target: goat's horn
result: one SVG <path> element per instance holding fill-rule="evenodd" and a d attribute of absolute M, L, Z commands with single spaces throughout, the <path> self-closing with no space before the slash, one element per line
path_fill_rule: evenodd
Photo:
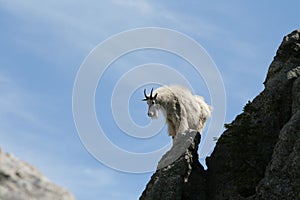
<path fill-rule="evenodd" d="M 153 89 L 152 87 L 150 94 L 150 99 L 153 99 L 152 92 L 153 94 Z"/>
<path fill-rule="evenodd" d="M 142 101 L 146 101 L 150 98 L 146 95 L 146 89 L 144 89 L 144 93 L 145 99 L 142 99 Z"/>

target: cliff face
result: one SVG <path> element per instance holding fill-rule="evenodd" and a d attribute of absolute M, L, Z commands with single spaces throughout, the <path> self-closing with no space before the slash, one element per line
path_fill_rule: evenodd
<path fill-rule="evenodd" d="M 211 157 L 207 159 L 208 170 L 204 171 L 199 165 L 198 161 L 195 159 L 191 172 L 194 176 L 190 183 L 180 183 L 177 187 L 184 188 L 189 187 L 188 191 L 195 192 L 192 197 L 184 198 L 180 193 L 178 199 L 271 199 L 300 199 L 300 77 L 300 30 L 297 30 L 285 37 L 276 54 L 271 64 L 264 84 L 266 88 L 251 102 L 249 102 L 245 105 L 243 113 L 237 116 L 235 120 L 230 124 L 224 125 L 227 129 L 218 140 L 216 147 Z M 147 194 L 147 187 L 143 194 Z M 166 169 L 167 172 L 173 168 Z M 155 179 L 159 180 L 159 176 Z"/>
<path fill-rule="evenodd" d="M 0 150 L 0 199 L 3 200 L 75 200 L 72 194 L 60 187 L 55 185 L 49 181 L 37 170 L 33 167 L 26 163 L 14 157 L 13 155 L 4 153 Z"/>
<path fill-rule="evenodd" d="M 209 193 L 212 199 L 221 199 L 230 197 L 232 199 L 252 198 L 263 199 L 296 199 L 300 194 L 300 165 L 299 161 L 300 129 L 300 109 L 299 111 L 300 79 L 296 76 L 292 77 L 288 75 L 300 65 L 300 42 L 299 35 L 300 31 L 295 31 L 284 38 L 270 67 L 266 78 L 264 91 L 244 107 L 244 112 L 240 115 L 230 124 L 226 124 L 227 129 L 219 140 L 212 156 L 206 160 L 208 161 Z"/>

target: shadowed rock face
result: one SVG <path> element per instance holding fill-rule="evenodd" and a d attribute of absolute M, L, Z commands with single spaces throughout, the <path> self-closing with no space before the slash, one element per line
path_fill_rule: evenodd
<path fill-rule="evenodd" d="M 184 135 L 177 135 L 177 138 L 171 150 L 166 153 L 159 162 L 158 169 L 152 176 L 151 179 L 139 200 L 157 200 L 161 199 L 166 200 L 195 199 L 203 199 L 205 195 L 203 188 L 204 188 L 204 169 L 200 164 L 198 160 L 198 156 L 197 152 L 200 139 L 200 134 L 196 132 L 188 132 Z M 184 153 L 174 162 L 166 166 L 168 162 L 170 157 L 172 158 L 177 157 L 179 151 L 180 152 Z M 181 146 L 187 147 L 182 152 Z M 197 198 L 200 194 L 202 198 Z"/>
<path fill-rule="evenodd" d="M 300 189 L 299 174 L 300 171 L 294 168 L 295 172 L 290 178 L 286 177 L 284 181 L 280 180 L 279 174 L 284 175 L 282 167 L 287 166 L 286 170 L 293 170 L 287 165 L 295 165 L 295 159 L 300 160 L 292 154 L 296 147 L 297 140 L 300 136 L 299 97 L 300 93 L 299 88 L 299 78 L 296 76 L 292 78 L 288 77 L 289 72 L 300 66 L 300 48 L 299 31 L 295 31 L 285 37 L 276 54 L 273 61 L 270 66 L 265 83 L 265 89 L 253 101 L 248 103 L 244 108 L 244 112 L 238 116 L 232 123 L 226 125 L 227 129 L 219 140 L 212 156 L 207 159 L 209 169 L 207 173 L 209 180 L 209 192 L 211 199 L 233 198 L 234 199 L 250 198 L 269 199 L 287 199 L 287 193 L 283 191 L 292 191 L 294 198 L 300 193 L 294 189 L 290 183 L 294 182 Z M 288 163 L 289 157 L 292 163 Z M 275 186 L 279 187 L 278 192 Z M 278 196 L 277 192 L 282 193 Z"/>
<path fill-rule="evenodd" d="M 72 194 L 60 187 L 55 185 L 48 180 L 36 169 L 30 165 L 18 159 L 10 154 L 3 153 L 0 148 L 0 199 L 3 200 L 75 200 Z"/>
<path fill-rule="evenodd" d="M 185 183 L 179 182 L 174 192 L 177 199 L 210 199 L 214 200 L 233 199 L 300 199 L 300 77 L 300 30 L 296 30 L 284 38 L 269 68 L 265 83 L 264 81 L 265 88 L 253 101 L 246 104 L 243 113 L 237 116 L 235 120 L 230 124 L 224 125 L 227 129 L 221 136 L 211 157 L 207 159 L 208 170 L 205 172 L 194 158 L 191 171 L 191 178 Z M 176 172 L 176 161 L 171 168 L 165 169 L 164 173 L 168 173 L 170 181 L 173 174 L 183 173 L 182 171 Z M 183 191 L 193 193 L 185 198 L 182 194 L 176 191 Z M 161 177 L 158 171 L 153 176 L 158 183 Z M 162 187 L 157 188 L 157 193 L 167 186 L 170 182 L 166 181 Z M 147 194 L 148 187 L 143 194 Z M 149 195 L 147 199 L 152 199 Z M 197 157 L 196 153 L 193 158 Z"/>

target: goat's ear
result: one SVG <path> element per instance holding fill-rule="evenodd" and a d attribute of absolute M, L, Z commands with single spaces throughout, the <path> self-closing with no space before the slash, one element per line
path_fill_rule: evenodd
<path fill-rule="evenodd" d="M 142 99 L 142 101 L 147 101 L 149 99 Z"/>
<path fill-rule="evenodd" d="M 156 99 L 158 94 L 157 92 L 153 98 L 155 101 Z"/>

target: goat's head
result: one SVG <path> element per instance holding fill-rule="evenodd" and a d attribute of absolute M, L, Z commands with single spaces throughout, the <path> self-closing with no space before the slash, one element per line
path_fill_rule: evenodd
<path fill-rule="evenodd" d="M 152 88 L 149 96 L 147 96 L 146 91 L 146 89 L 144 89 L 144 93 L 145 99 L 143 99 L 143 101 L 147 101 L 148 107 L 148 116 L 151 118 L 157 118 L 158 116 L 159 105 L 157 104 L 156 99 L 158 94 L 156 93 L 153 97 L 153 88 Z"/>

